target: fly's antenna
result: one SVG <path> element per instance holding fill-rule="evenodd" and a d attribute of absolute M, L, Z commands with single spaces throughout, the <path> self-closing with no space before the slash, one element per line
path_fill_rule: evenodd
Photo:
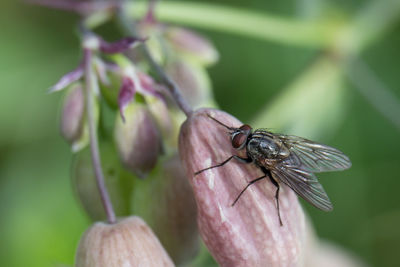
<path fill-rule="evenodd" d="M 215 121 L 215 122 L 228 129 L 231 131 L 233 131 L 237 129 L 238 128 L 229 127 L 223 123 L 219 121 L 213 117 L 211 115 L 207 114 L 208 117 Z"/>

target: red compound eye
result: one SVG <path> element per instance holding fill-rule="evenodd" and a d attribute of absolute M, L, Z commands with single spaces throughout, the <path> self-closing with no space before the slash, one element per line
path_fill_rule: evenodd
<path fill-rule="evenodd" d="M 248 131 L 252 129 L 249 125 L 245 124 L 246 125 L 242 125 L 239 129 L 243 130 L 244 131 Z"/>
<path fill-rule="evenodd" d="M 247 138 L 248 135 L 247 135 L 243 133 L 238 133 L 234 135 L 232 139 L 232 146 L 235 148 L 239 148 L 246 142 Z"/>

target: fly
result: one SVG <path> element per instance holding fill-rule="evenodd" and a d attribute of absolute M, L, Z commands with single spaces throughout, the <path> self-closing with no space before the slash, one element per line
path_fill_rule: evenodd
<path fill-rule="evenodd" d="M 331 211 L 333 207 L 329 198 L 314 173 L 344 170 L 351 167 L 351 163 L 348 157 L 337 149 L 296 136 L 289 135 L 277 134 L 270 132 L 265 129 L 259 129 L 253 130 L 249 125 L 245 124 L 238 128 L 233 127 L 229 127 L 216 119 L 208 115 L 213 120 L 230 131 L 231 142 L 233 149 L 246 151 L 246 157 L 240 157 L 236 155 L 232 155 L 224 161 L 216 165 L 195 172 L 195 176 L 209 169 L 223 166 L 231 160 L 234 159 L 244 163 L 253 163 L 263 172 L 262 176 L 252 180 L 248 184 L 238 195 L 232 204 L 233 207 L 249 186 L 263 179 L 268 178 L 276 188 L 275 196 L 278 215 L 280 225 L 283 226 L 280 214 L 279 205 L 279 197 L 280 183 L 287 185 L 298 195 L 314 206 L 324 211 Z"/>

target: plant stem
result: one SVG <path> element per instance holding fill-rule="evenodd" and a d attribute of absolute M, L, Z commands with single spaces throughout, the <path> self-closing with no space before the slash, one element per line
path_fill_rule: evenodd
<path fill-rule="evenodd" d="M 184 98 L 180 90 L 178 85 L 167 75 L 163 69 L 155 60 L 149 51 L 146 43 L 144 42 L 141 46 L 143 54 L 153 70 L 155 71 L 161 81 L 167 88 L 170 92 L 177 105 L 188 118 L 193 112 L 193 110 Z M 118 11 L 118 20 L 124 31 L 133 36 L 138 36 L 134 23 L 128 18 L 123 10 L 123 5 Z"/>
<path fill-rule="evenodd" d="M 104 207 L 108 222 L 111 224 L 116 222 L 116 218 L 109 195 L 105 185 L 100 156 L 99 149 L 96 124 L 94 111 L 94 91 L 96 91 L 97 81 L 92 66 L 92 52 L 89 48 L 84 48 L 84 64 L 85 72 L 86 94 L 86 98 L 87 118 L 89 126 L 90 146 L 91 153 L 92 163 L 94 169 L 96 180 L 102 203 Z"/>
<path fill-rule="evenodd" d="M 156 21 L 155 14 L 154 15 L 156 5 L 158 1 L 159 0 L 148 0 L 148 10 L 146 15 L 144 19 L 146 21 L 149 23 L 154 22 Z"/>
<path fill-rule="evenodd" d="M 383 83 L 369 67 L 365 62 L 358 58 L 354 57 L 349 59 L 346 68 L 346 73 L 348 77 L 360 94 L 364 97 L 389 121 L 400 131 L 400 120 L 399 116 L 400 112 L 400 102 L 396 96 Z"/>
<path fill-rule="evenodd" d="M 142 46 L 142 50 L 144 55 L 148 61 L 151 66 L 155 71 L 161 80 L 161 81 L 169 90 L 173 98 L 178 106 L 185 114 L 188 118 L 193 112 L 193 110 L 191 107 L 184 98 L 182 94 L 181 95 L 180 90 L 178 86 L 165 72 L 162 68 L 154 59 L 149 51 L 145 42 Z"/>
<path fill-rule="evenodd" d="M 45 6 L 45 7 L 75 12 L 80 14 L 85 15 L 99 11 L 113 8 L 117 5 L 117 1 L 81 1 L 59 0 L 25 0 L 26 2 L 31 4 Z"/>
<path fill-rule="evenodd" d="M 177 23 L 200 28 L 234 34 L 258 39 L 260 40 L 275 41 L 289 45 L 297 45 L 309 47 L 326 47 L 331 43 L 338 29 L 338 25 L 328 20 L 308 21 L 269 14 L 264 12 L 260 12 L 236 8 L 229 6 L 214 4 L 210 2 L 204 3 L 198 2 L 176 1 L 160 1 L 157 5 L 155 16 L 160 21 Z M 124 3 L 124 10 L 130 18 L 140 17 L 146 14 L 148 8 L 145 1 L 133 1 Z"/>

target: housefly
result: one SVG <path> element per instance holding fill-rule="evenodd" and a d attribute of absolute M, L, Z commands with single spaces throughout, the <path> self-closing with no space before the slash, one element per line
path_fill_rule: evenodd
<path fill-rule="evenodd" d="M 331 211 L 333 207 L 325 191 L 314 174 L 320 172 L 345 170 L 351 167 L 351 163 L 348 157 L 338 150 L 334 148 L 296 136 L 272 133 L 265 129 L 259 129 L 253 130 L 250 126 L 245 124 L 238 128 L 228 126 L 208 115 L 213 120 L 220 125 L 228 129 L 230 135 L 232 147 L 238 150 L 245 150 L 247 157 L 240 157 L 236 155 L 231 156 L 221 163 L 201 170 L 194 173 L 197 175 L 205 171 L 213 168 L 220 167 L 234 159 L 244 163 L 253 163 L 263 172 L 262 176 L 252 180 L 246 186 L 238 195 L 232 204 L 234 206 L 246 189 L 253 184 L 263 179 L 268 178 L 276 188 L 275 198 L 280 225 L 282 226 L 282 222 L 279 209 L 279 197 L 280 183 L 285 184 L 301 197 L 314 206 L 324 211 Z"/>

